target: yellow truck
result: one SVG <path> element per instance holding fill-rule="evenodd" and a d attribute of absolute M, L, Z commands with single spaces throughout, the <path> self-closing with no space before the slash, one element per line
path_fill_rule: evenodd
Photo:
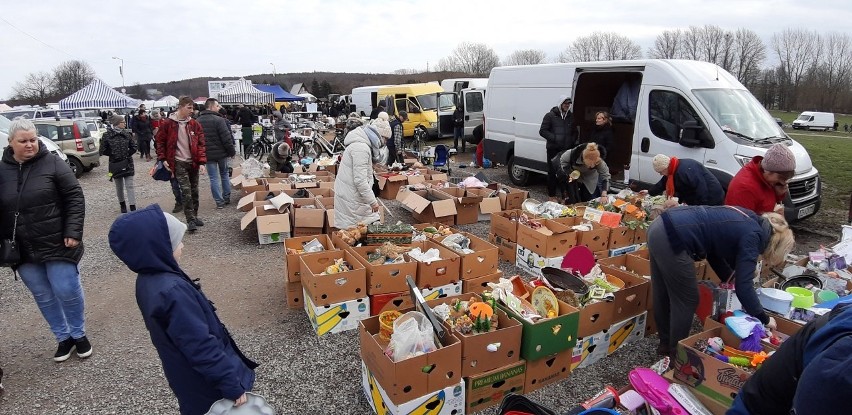
<path fill-rule="evenodd" d="M 452 115 L 455 109 L 457 95 L 451 92 L 447 92 L 437 83 L 422 83 L 420 84 L 408 84 L 380 87 L 377 92 L 377 96 L 384 101 L 389 114 L 395 115 L 402 111 L 406 111 L 408 115 L 408 121 L 403 124 L 404 136 L 420 138 L 420 142 L 424 142 L 429 138 L 453 137 L 453 128 Z"/>

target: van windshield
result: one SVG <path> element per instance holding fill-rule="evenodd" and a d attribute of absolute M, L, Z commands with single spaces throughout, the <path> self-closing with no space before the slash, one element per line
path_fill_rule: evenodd
<path fill-rule="evenodd" d="M 802 114 L 795 120 L 802 121 L 809 121 L 811 120 L 811 116 L 810 115 Z"/>
<path fill-rule="evenodd" d="M 431 110 L 438 109 L 436 104 L 437 98 L 437 94 L 418 95 L 416 98 L 420 105 L 422 110 Z M 440 109 L 446 109 L 453 108 L 455 105 L 452 94 L 440 94 Z"/>
<path fill-rule="evenodd" d="M 756 141 L 778 139 L 788 139 L 783 131 L 760 103 L 746 90 L 724 89 L 704 89 L 693 91 L 697 98 L 721 129 L 726 132 L 742 138 L 746 138 Z"/>

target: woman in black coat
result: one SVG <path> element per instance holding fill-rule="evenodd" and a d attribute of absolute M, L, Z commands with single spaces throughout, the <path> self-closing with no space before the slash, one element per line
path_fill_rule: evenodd
<path fill-rule="evenodd" d="M 140 158 L 150 161 L 152 160 L 151 151 L 151 142 L 153 139 L 153 129 L 151 124 L 151 120 L 147 115 L 144 109 L 140 109 L 137 117 L 135 117 L 132 127 L 133 133 L 135 133 L 138 143 L 138 147 L 140 154 Z"/>
<path fill-rule="evenodd" d="M 128 213 L 128 208 L 125 198 L 125 189 L 127 193 L 127 202 L 129 202 L 130 211 L 136 211 L 136 201 L 134 179 L 135 172 L 133 159 L 132 155 L 137 151 L 137 145 L 125 128 L 124 117 L 114 116 L 111 119 L 112 128 L 104 134 L 101 142 L 100 153 L 109 157 L 108 165 L 110 180 L 115 183 L 116 191 L 120 206 L 121 213 Z"/>
<path fill-rule="evenodd" d="M 83 253 L 82 235 L 84 226 L 85 204 L 83 192 L 69 165 L 49 152 L 39 140 L 35 126 L 30 120 L 20 119 L 12 122 L 9 131 L 9 146 L 4 150 L 0 166 L 0 238 L 16 240 L 20 255 L 20 262 L 13 267 L 31 292 L 42 314 L 59 344 L 53 359 L 58 363 L 67 360 L 75 348 L 78 357 L 85 358 L 91 355 L 92 347 L 85 334 L 84 299 L 78 265 Z"/>
<path fill-rule="evenodd" d="M 601 154 L 601 158 L 605 160 L 607 159 L 608 152 L 612 150 L 613 135 L 612 120 L 610 114 L 604 111 L 596 112 L 595 127 L 586 141 L 587 142 L 593 142 L 597 144 Z"/>

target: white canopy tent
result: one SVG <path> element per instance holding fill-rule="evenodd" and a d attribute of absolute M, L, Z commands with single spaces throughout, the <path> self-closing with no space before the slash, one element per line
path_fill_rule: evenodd
<path fill-rule="evenodd" d="M 114 89 L 100 79 L 95 78 L 91 83 L 65 98 L 59 101 L 59 105 L 60 109 L 65 110 L 99 108 L 108 108 L 112 109 L 123 108 L 133 108 L 138 106 L 140 101 L 114 90 Z"/>
<path fill-rule="evenodd" d="M 306 93 L 297 94 L 297 96 L 305 98 L 306 102 L 317 102 L 317 97 L 311 94 L 312 93 L 304 92 Z"/>
<path fill-rule="evenodd" d="M 156 100 L 153 104 L 151 108 L 166 108 L 171 107 L 173 108 L 178 106 L 179 99 L 173 96 L 169 95 Z"/>
<path fill-rule="evenodd" d="M 252 86 L 251 81 L 246 80 L 241 78 L 240 80 L 229 87 L 219 92 L 217 98 L 222 104 L 270 104 L 274 103 L 274 93 L 260 91 Z"/>

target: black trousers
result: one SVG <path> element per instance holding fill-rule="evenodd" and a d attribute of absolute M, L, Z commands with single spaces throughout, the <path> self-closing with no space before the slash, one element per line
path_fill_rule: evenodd
<path fill-rule="evenodd" d="M 566 193 L 565 184 L 558 180 L 557 175 L 558 162 L 554 163 L 552 159 L 557 156 L 560 150 L 556 149 L 551 149 L 547 148 L 547 164 L 548 168 L 547 181 L 547 188 L 548 196 L 551 197 L 561 196 L 562 198 L 566 198 Z M 557 195 L 557 190 L 560 193 Z"/>

